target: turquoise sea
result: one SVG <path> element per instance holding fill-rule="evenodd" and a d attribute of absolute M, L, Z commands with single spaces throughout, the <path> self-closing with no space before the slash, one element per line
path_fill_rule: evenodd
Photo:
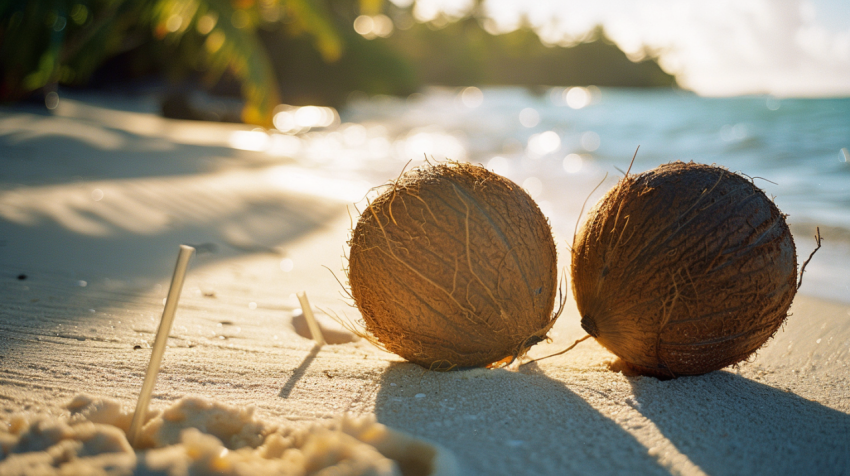
<path fill-rule="evenodd" d="M 787 216 L 794 233 L 800 265 L 815 247 L 814 232 L 818 225 L 825 242 L 808 267 L 801 292 L 842 301 L 850 300 L 850 98 L 822 99 L 790 99 L 761 96 L 706 98 L 685 91 L 590 88 L 473 88 L 461 89 L 433 88 L 405 99 L 382 97 L 356 99 L 340 112 L 342 125 L 324 138 L 342 145 L 335 149 L 334 163 L 374 183 L 396 177 L 406 162 L 421 163 L 424 155 L 440 160 L 447 158 L 481 163 L 521 184 L 532 194 L 550 219 L 564 257 L 584 200 L 590 195 L 588 207 L 622 176 L 639 145 L 632 172 L 640 172 L 677 160 L 720 165 L 753 178 Z M 349 156 L 353 150 L 372 151 L 364 155 Z M 607 173 L 603 186 L 591 193 Z"/>

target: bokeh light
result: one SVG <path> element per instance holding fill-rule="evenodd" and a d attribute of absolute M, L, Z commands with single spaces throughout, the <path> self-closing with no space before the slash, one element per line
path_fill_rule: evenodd
<path fill-rule="evenodd" d="M 217 22 L 217 16 L 212 13 L 207 13 L 198 19 L 196 26 L 197 29 L 200 34 L 205 35 L 209 34 L 213 29 Z"/>
<path fill-rule="evenodd" d="M 294 134 L 307 131 L 314 128 L 326 128 L 338 123 L 339 119 L 338 112 L 333 108 L 328 107 L 310 106 L 299 107 L 281 104 L 274 109 L 273 124 L 278 131 L 285 133 Z"/>
<path fill-rule="evenodd" d="M 458 138 L 436 127 L 414 128 L 402 139 L 395 142 L 398 158 L 405 161 L 410 160 L 423 160 L 425 156 L 441 159 L 449 159 L 461 161 L 466 160 L 467 156 L 466 148 Z"/>
<path fill-rule="evenodd" d="M 561 145 L 561 140 L 559 135 L 553 131 L 547 131 L 542 133 L 532 135 L 529 140 L 528 145 L 528 150 L 532 157 L 539 157 L 558 151 Z"/>
<path fill-rule="evenodd" d="M 272 134 L 270 137 L 270 144 L 268 149 L 268 153 L 273 156 L 286 157 L 295 157 L 302 149 L 302 140 L 295 136 L 283 134 Z"/>
<path fill-rule="evenodd" d="M 537 110 L 533 108 L 529 107 L 521 110 L 519 114 L 519 120 L 522 125 L 527 128 L 532 128 L 536 126 L 540 123 L 540 116 Z"/>
<path fill-rule="evenodd" d="M 591 152 L 596 151 L 600 147 L 601 141 L 600 137 L 596 132 L 592 131 L 587 131 L 582 134 L 580 141 L 582 148 L 587 151 Z"/>
<path fill-rule="evenodd" d="M 581 109 L 590 104 L 592 98 L 590 93 L 587 88 L 581 87 L 572 87 L 565 91 L 564 96 L 566 104 L 573 109 Z"/>
<path fill-rule="evenodd" d="M 543 185 L 542 181 L 538 178 L 532 176 L 523 181 L 522 187 L 531 197 L 536 199 L 542 194 L 543 190 Z"/>
<path fill-rule="evenodd" d="M 285 258 L 280 261 L 280 269 L 285 272 L 289 272 L 293 270 L 294 268 L 294 263 L 292 259 L 290 258 Z"/>
<path fill-rule="evenodd" d="M 483 92 L 478 88 L 473 86 L 471 87 L 467 87 L 462 90 L 460 96 L 462 103 L 468 108 L 473 109 L 479 107 L 483 103 L 484 97 Z"/>
<path fill-rule="evenodd" d="M 251 131 L 236 131 L 231 134 L 229 140 L 230 146 L 236 149 L 251 151 L 264 151 L 268 149 L 271 144 L 270 136 L 263 130 L 256 129 Z"/>
<path fill-rule="evenodd" d="M 489 160 L 487 164 L 487 168 L 496 174 L 504 176 L 508 174 L 510 170 L 510 166 L 508 161 L 506 158 L 499 156 L 495 156 Z"/>
<path fill-rule="evenodd" d="M 180 30 L 183 23 L 183 18 L 177 14 L 173 14 L 167 19 L 166 24 L 166 29 L 170 32 L 176 32 Z"/>
<path fill-rule="evenodd" d="M 367 130 L 362 124 L 349 124 L 344 127 L 343 132 L 344 141 L 347 146 L 354 147 L 359 147 L 366 143 L 367 137 Z"/>
<path fill-rule="evenodd" d="M 582 169 L 583 163 L 583 159 L 579 154 L 571 153 L 566 156 L 563 161 L 563 169 L 568 173 L 573 174 L 577 173 Z"/>
<path fill-rule="evenodd" d="M 781 103 L 779 99 L 775 97 L 768 97 L 766 100 L 766 108 L 769 110 L 774 111 L 778 110 L 781 106 Z"/>
<path fill-rule="evenodd" d="M 749 134 L 747 125 L 743 123 L 738 123 L 733 125 L 727 124 L 721 127 L 720 132 L 720 138 L 725 142 L 739 141 L 745 139 Z"/>
<path fill-rule="evenodd" d="M 45 107 L 48 109 L 53 110 L 57 108 L 59 104 L 59 95 L 55 91 L 51 91 L 45 95 Z"/>
<path fill-rule="evenodd" d="M 354 20 L 353 25 L 354 31 L 367 39 L 373 39 L 379 37 L 385 38 L 390 36 L 393 32 L 394 26 L 392 19 L 385 15 L 381 14 L 373 16 L 361 15 Z"/>

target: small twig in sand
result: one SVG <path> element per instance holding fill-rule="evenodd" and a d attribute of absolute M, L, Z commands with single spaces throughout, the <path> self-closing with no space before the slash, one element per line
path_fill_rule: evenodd
<path fill-rule="evenodd" d="M 522 366 L 552 357 L 556 356 L 561 355 L 571 350 L 578 345 L 578 344 L 591 337 L 590 335 L 587 335 L 577 340 L 570 346 L 564 350 L 554 354 L 549 355 L 539 358 L 530 360 L 519 365 Z"/>
<path fill-rule="evenodd" d="M 195 250 L 192 246 L 180 245 L 180 250 L 166 301 L 164 310 L 155 340 L 146 374 L 129 430 L 128 439 L 132 446 L 136 446 L 138 437 L 146 414 L 164 353 L 168 337 L 174 320 L 176 309 L 180 296 L 189 260 Z"/>
<path fill-rule="evenodd" d="M 801 287 L 803 279 L 803 275 L 806 267 L 812 258 L 815 254 L 821 247 L 823 239 L 822 238 L 819 231 L 819 227 L 816 227 L 816 231 L 815 238 L 817 246 L 811 253 L 807 260 L 803 264 L 801 268 L 800 273 L 799 280 L 797 286 L 797 291 Z"/>
<path fill-rule="evenodd" d="M 305 291 L 297 292 L 297 296 L 302 307 L 302 312 L 304 315 L 314 341 L 320 346 L 324 346 L 326 342 L 319 326 L 316 320 Z"/>

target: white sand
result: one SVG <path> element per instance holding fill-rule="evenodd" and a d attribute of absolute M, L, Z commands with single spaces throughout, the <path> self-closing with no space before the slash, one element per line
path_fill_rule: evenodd
<path fill-rule="evenodd" d="M 11 419 L 7 428 L 0 428 L 0 473 L 5 475 L 144 474 L 166 474 L 173 476 L 212 474 L 243 476 L 266 474 L 297 476 L 312 474 L 347 476 L 400 476 L 411 469 L 426 468 L 429 474 L 448 476 L 457 474 L 456 462 L 450 452 L 375 422 L 373 416 L 353 418 L 344 416 L 331 424 L 317 425 L 301 430 L 271 425 L 256 418 L 252 408 L 242 409 L 195 397 L 183 398 L 162 412 L 149 412 L 134 448 L 126 441 L 133 413 L 114 401 L 78 396 L 66 406 L 71 415 L 65 419 L 42 415 L 17 415 Z"/>
<path fill-rule="evenodd" d="M 162 410 L 188 394 L 240 409 L 251 407 L 265 424 L 297 429 L 335 421 L 345 412 L 355 416 L 373 415 L 384 425 L 441 444 L 455 454 L 462 474 L 847 474 L 850 467 L 850 305 L 798 296 L 786 325 L 751 363 L 703 376 L 666 381 L 622 375 L 612 355 L 590 340 L 567 354 L 514 370 L 431 373 L 371 347 L 366 341 L 316 348 L 288 324 L 299 303 L 293 293 L 305 289 L 316 307 L 358 316 L 339 299 L 339 286 L 324 266 L 339 271 L 350 221 L 344 204 L 363 187 L 356 177 L 344 180 L 330 167 L 313 167 L 285 157 L 230 149 L 225 136 L 244 127 L 166 121 L 150 115 L 105 110 L 67 101 L 56 118 L 23 111 L 0 110 L 0 308 L 0 421 L 11 422 L 14 414 L 43 412 L 58 420 L 69 415 L 64 405 L 79 394 L 109 397 L 131 409 L 139 391 L 179 243 L 201 245 L 192 262 L 151 407 Z M 553 331 L 554 342 L 533 348 L 533 357 L 557 351 L 583 335 L 572 300 Z"/>

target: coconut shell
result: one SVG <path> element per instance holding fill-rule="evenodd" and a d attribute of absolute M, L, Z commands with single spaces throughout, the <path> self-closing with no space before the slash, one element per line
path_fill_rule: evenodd
<path fill-rule="evenodd" d="M 518 185 L 479 166 L 451 162 L 408 171 L 363 211 L 352 234 L 348 274 L 350 289 L 372 341 L 410 361 L 431 369 L 447 369 L 483 366 L 524 353 L 530 346 L 542 340 L 554 322 L 553 310 L 557 285 L 556 251 L 549 223 L 530 196 Z"/>
<path fill-rule="evenodd" d="M 760 348 L 781 327 L 796 292 L 796 254 L 793 238 L 780 210 L 752 181 L 720 167 L 675 161 L 639 175 L 627 175 L 597 203 L 575 238 L 571 268 L 573 291 L 582 320 L 580 325 L 604 346 L 640 373 L 664 377 L 703 374 L 740 362 Z"/>

